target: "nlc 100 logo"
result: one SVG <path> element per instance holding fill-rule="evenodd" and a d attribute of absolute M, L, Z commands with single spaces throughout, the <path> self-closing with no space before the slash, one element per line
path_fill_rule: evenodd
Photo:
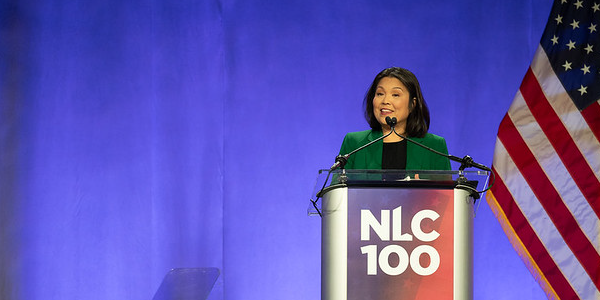
<path fill-rule="evenodd" d="M 425 244 L 419 245 L 412 250 L 410 254 L 401 246 L 396 243 L 385 246 L 379 252 L 376 245 L 368 245 L 361 247 L 361 253 L 367 255 L 367 275 L 377 275 L 378 266 L 385 274 L 392 275 L 399 275 L 405 272 L 409 266 L 416 274 L 424 276 L 431 275 L 439 268 L 440 262 L 440 257 L 438 252 L 434 247 Z M 392 210 L 390 218 L 390 210 L 381 210 L 381 221 L 378 221 L 370 210 L 361 210 L 361 241 L 371 241 L 370 233 L 372 228 L 381 241 L 410 242 L 415 238 L 419 241 L 424 242 L 431 242 L 437 239 L 441 235 L 436 231 L 424 232 L 421 225 L 424 219 L 429 219 L 433 221 L 437 220 L 440 216 L 437 212 L 427 209 L 421 210 L 412 216 L 410 223 L 411 234 L 404 232 L 402 226 L 402 205 Z M 429 266 L 421 266 L 420 257 L 425 254 L 429 255 L 430 261 Z M 390 265 L 389 258 L 393 253 L 399 257 L 399 262 L 397 266 Z"/>

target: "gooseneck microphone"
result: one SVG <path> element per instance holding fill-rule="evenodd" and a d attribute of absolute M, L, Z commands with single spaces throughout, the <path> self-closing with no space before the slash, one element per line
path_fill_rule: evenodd
<path fill-rule="evenodd" d="M 389 136 L 395 132 L 394 127 L 396 124 L 396 117 L 392 121 L 388 116 L 385 121 L 389 124 L 393 121 L 393 125 L 390 125 L 392 129 L 389 133 L 378 138 L 344 155 L 338 155 L 335 160 L 335 162 L 329 170 L 329 171 L 321 189 L 317 194 L 316 200 L 310 200 L 318 214 L 322 217 L 322 214 L 318 207 L 318 202 L 321 197 L 321 194 L 325 187 L 328 181 L 329 177 L 333 171 L 339 168 L 342 169 L 342 173 L 341 177 L 345 179 L 345 171 L 344 167 L 346 164 L 350 156 L 359 151 Z"/>
<path fill-rule="evenodd" d="M 461 171 L 469 167 L 474 167 L 482 170 L 491 172 L 490 168 L 484 165 L 477 163 L 468 155 L 467 155 L 462 158 L 456 156 L 443 153 L 422 144 L 407 137 L 396 132 L 394 127 L 397 123 L 397 119 L 394 117 L 386 117 L 386 122 L 391 128 L 391 132 L 395 133 L 398 136 L 410 142 L 428 150 L 439 155 L 449 158 L 451 160 L 461 163 L 461 165 L 459 168 Z"/>
<path fill-rule="evenodd" d="M 397 124 L 397 118 L 388 116 L 385 120 L 391 129 L 389 133 L 382 136 L 346 154 L 337 156 L 335 162 L 329 170 L 321 191 L 317 193 L 317 196 L 315 200 L 310 200 L 320 217 L 322 217 L 322 214 L 317 204 L 332 172 L 338 168 L 342 169 L 342 173 L 341 177 L 345 177 L 345 172 L 344 168 L 350 156 L 359 151 L 389 136 L 393 133 L 406 140 L 438 155 L 446 157 L 451 160 L 461 163 L 459 170 L 462 171 L 468 167 L 472 167 L 491 172 L 490 168 L 478 163 L 474 162 L 472 158 L 468 155 L 462 158 L 440 152 L 422 144 L 396 132 L 395 127 Z M 461 175 L 462 182 L 459 178 L 459 184 L 456 188 L 462 188 L 477 193 L 481 193 L 485 191 L 477 192 L 474 188 L 462 185 L 466 180 L 462 174 Z"/>
<path fill-rule="evenodd" d="M 389 133 L 378 138 L 344 155 L 338 155 L 335 160 L 335 162 L 330 169 L 330 172 L 339 168 L 343 169 L 347 162 L 349 157 L 355 153 L 389 136 L 394 132 L 395 132 L 394 127 L 396 123 L 396 121 L 394 121 L 394 125 L 390 125 L 392 129 Z M 386 121 L 389 125 L 388 119 L 390 119 L 390 123 L 391 121 L 390 117 L 386 117 Z M 394 117 L 393 120 L 397 120 Z"/>
<path fill-rule="evenodd" d="M 394 132 L 394 128 L 397 123 L 397 118 L 395 117 L 388 117 L 390 116 L 386 117 L 386 119 L 385 119 L 387 124 L 391 127 Z"/>

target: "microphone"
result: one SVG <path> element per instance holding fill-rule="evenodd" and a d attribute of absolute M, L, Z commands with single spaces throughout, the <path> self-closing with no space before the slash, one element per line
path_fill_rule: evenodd
<path fill-rule="evenodd" d="M 387 116 L 386 119 L 385 118 L 387 124 L 392 128 L 394 128 L 397 123 L 397 121 L 396 117 L 389 118 L 391 117 Z"/>
<path fill-rule="evenodd" d="M 347 162 L 349 157 L 355 153 L 391 135 L 394 131 L 395 133 L 394 127 L 397 123 L 397 119 L 396 118 L 392 118 L 388 117 L 386 117 L 386 123 L 391 126 L 392 130 L 387 134 L 380 137 L 344 155 L 338 155 L 335 160 L 335 162 L 332 166 L 329 171 L 330 172 L 339 168 L 343 169 Z"/>
<path fill-rule="evenodd" d="M 395 133 L 398 136 L 408 141 L 439 155 L 449 158 L 451 160 L 461 163 L 459 170 L 462 171 L 466 168 L 470 167 L 474 167 L 483 170 L 491 172 L 490 168 L 484 165 L 477 163 L 468 155 L 467 155 L 462 158 L 456 156 L 443 153 L 422 144 L 407 137 L 396 132 L 394 126 L 396 125 L 397 121 L 396 117 L 391 117 L 386 117 L 386 122 L 391 128 L 391 132 Z"/>

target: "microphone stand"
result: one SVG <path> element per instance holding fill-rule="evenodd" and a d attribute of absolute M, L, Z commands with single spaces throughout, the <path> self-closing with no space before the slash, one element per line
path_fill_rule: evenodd
<path fill-rule="evenodd" d="M 487 171 L 494 175 L 494 174 L 490 168 L 484 165 L 477 163 L 468 155 L 467 155 L 462 158 L 456 156 L 443 153 L 436 150 L 430 147 L 426 146 L 407 137 L 396 132 L 394 126 L 390 125 L 395 125 L 397 121 L 395 117 L 388 120 L 389 116 L 385 121 L 391 126 L 391 131 L 400 137 L 427 150 L 448 158 L 448 159 L 452 160 L 461 164 L 459 168 L 459 177 L 457 180 L 457 184 L 456 188 L 464 189 L 470 191 L 475 199 L 479 199 L 479 191 L 472 187 L 466 184 L 468 181 L 463 172 L 465 168 L 474 167 L 482 170 Z M 488 189 L 492 187 L 490 186 Z M 495 176 L 494 179 L 495 182 Z"/>
<path fill-rule="evenodd" d="M 330 171 L 332 171 L 339 168 L 344 169 L 344 167 L 347 162 L 349 157 L 355 153 L 381 140 L 389 136 L 394 132 L 395 132 L 393 125 L 392 127 L 392 131 L 391 131 L 387 134 L 380 137 L 344 155 L 338 155 L 335 160 L 335 162 L 330 169 Z"/>
<path fill-rule="evenodd" d="M 410 142 L 428 150 L 437 154 L 448 158 L 453 161 L 461 163 L 459 170 L 462 171 L 466 168 L 470 167 L 474 167 L 482 170 L 491 172 L 490 168 L 484 165 L 477 163 L 468 155 L 467 155 L 462 158 L 456 156 L 443 153 L 424 145 L 396 132 L 392 126 L 392 131 L 398 136 Z"/>
<path fill-rule="evenodd" d="M 394 131 L 395 122 L 391 127 L 393 129 L 389 133 L 378 138 L 344 155 L 338 155 L 336 158 L 334 163 L 330 169 L 324 182 L 322 187 L 316 196 L 317 196 L 316 200 L 310 200 L 320 217 L 322 217 L 322 214 L 318 208 L 317 202 L 329 179 L 329 177 L 334 170 L 341 168 L 342 172 L 339 179 L 340 183 L 347 183 L 347 177 L 346 172 L 344 168 L 347 162 L 349 157 L 355 153 L 373 144 L 391 135 Z"/>
<path fill-rule="evenodd" d="M 310 200 L 320 217 L 323 217 L 317 205 L 318 200 L 328 181 L 330 175 L 335 169 L 342 168 L 342 174 L 340 175 L 339 182 L 343 183 L 347 182 L 347 176 L 344 168 L 350 156 L 359 151 L 389 136 L 393 133 L 402 138 L 427 150 L 452 160 L 461 164 L 459 168 L 459 177 L 457 180 L 456 188 L 464 189 L 470 191 L 475 199 L 479 199 L 479 193 L 485 192 L 485 190 L 480 192 L 467 184 L 468 181 L 463 172 L 465 168 L 474 167 L 491 173 L 494 179 L 492 183 L 486 190 L 491 188 L 495 180 L 495 175 L 489 167 L 475 162 L 468 154 L 462 158 L 456 156 L 443 153 L 422 144 L 396 132 L 395 127 L 397 120 L 395 117 L 386 117 L 386 122 L 391 128 L 390 132 L 344 155 L 338 155 L 328 173 L 322 188 L 317 194 L 316 200 Z"/>
<path fill-rule="evenodd" d="M 350 156 L 359 151 L 391 135 L 394 131 L 394 126 L 391 126 L 392 130 L 387 134 L 380 137 L 344 155 L 338 155 L 335 160 L 335 162 L 332 166 L 329 171 L 328 178 L 332 171 L 337 170 L 335 169 L 341 168 L 342 172 L 339 179 L 341 183 L 346 183 L 347 179 L 346 173 L 344 168 Z"/>

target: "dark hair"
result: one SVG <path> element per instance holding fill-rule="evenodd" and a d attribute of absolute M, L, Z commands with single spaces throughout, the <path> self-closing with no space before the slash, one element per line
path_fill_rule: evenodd
<path fill-rule="evenodd" d="M 373 110 L 373 100 L 379 83 L 382 78 L 389 77 L 397 78 L 408 90 L 410 99 L 409 104 L 409 114 L 407 120 L 406 130 L 405 134 L 410 137 L 424 137 L 428 130 L 430 122 L 430 117 L 427 105 L 423 97 L 419 83 L 415 75 L 408 70 L 397 67 L 391 67 L 383 70 L 376 76 L 365 96 L 363 105 L 364 109 L 365 119 L 373 130 L 382 130 L 381 125 L 375 117 Z"/>

